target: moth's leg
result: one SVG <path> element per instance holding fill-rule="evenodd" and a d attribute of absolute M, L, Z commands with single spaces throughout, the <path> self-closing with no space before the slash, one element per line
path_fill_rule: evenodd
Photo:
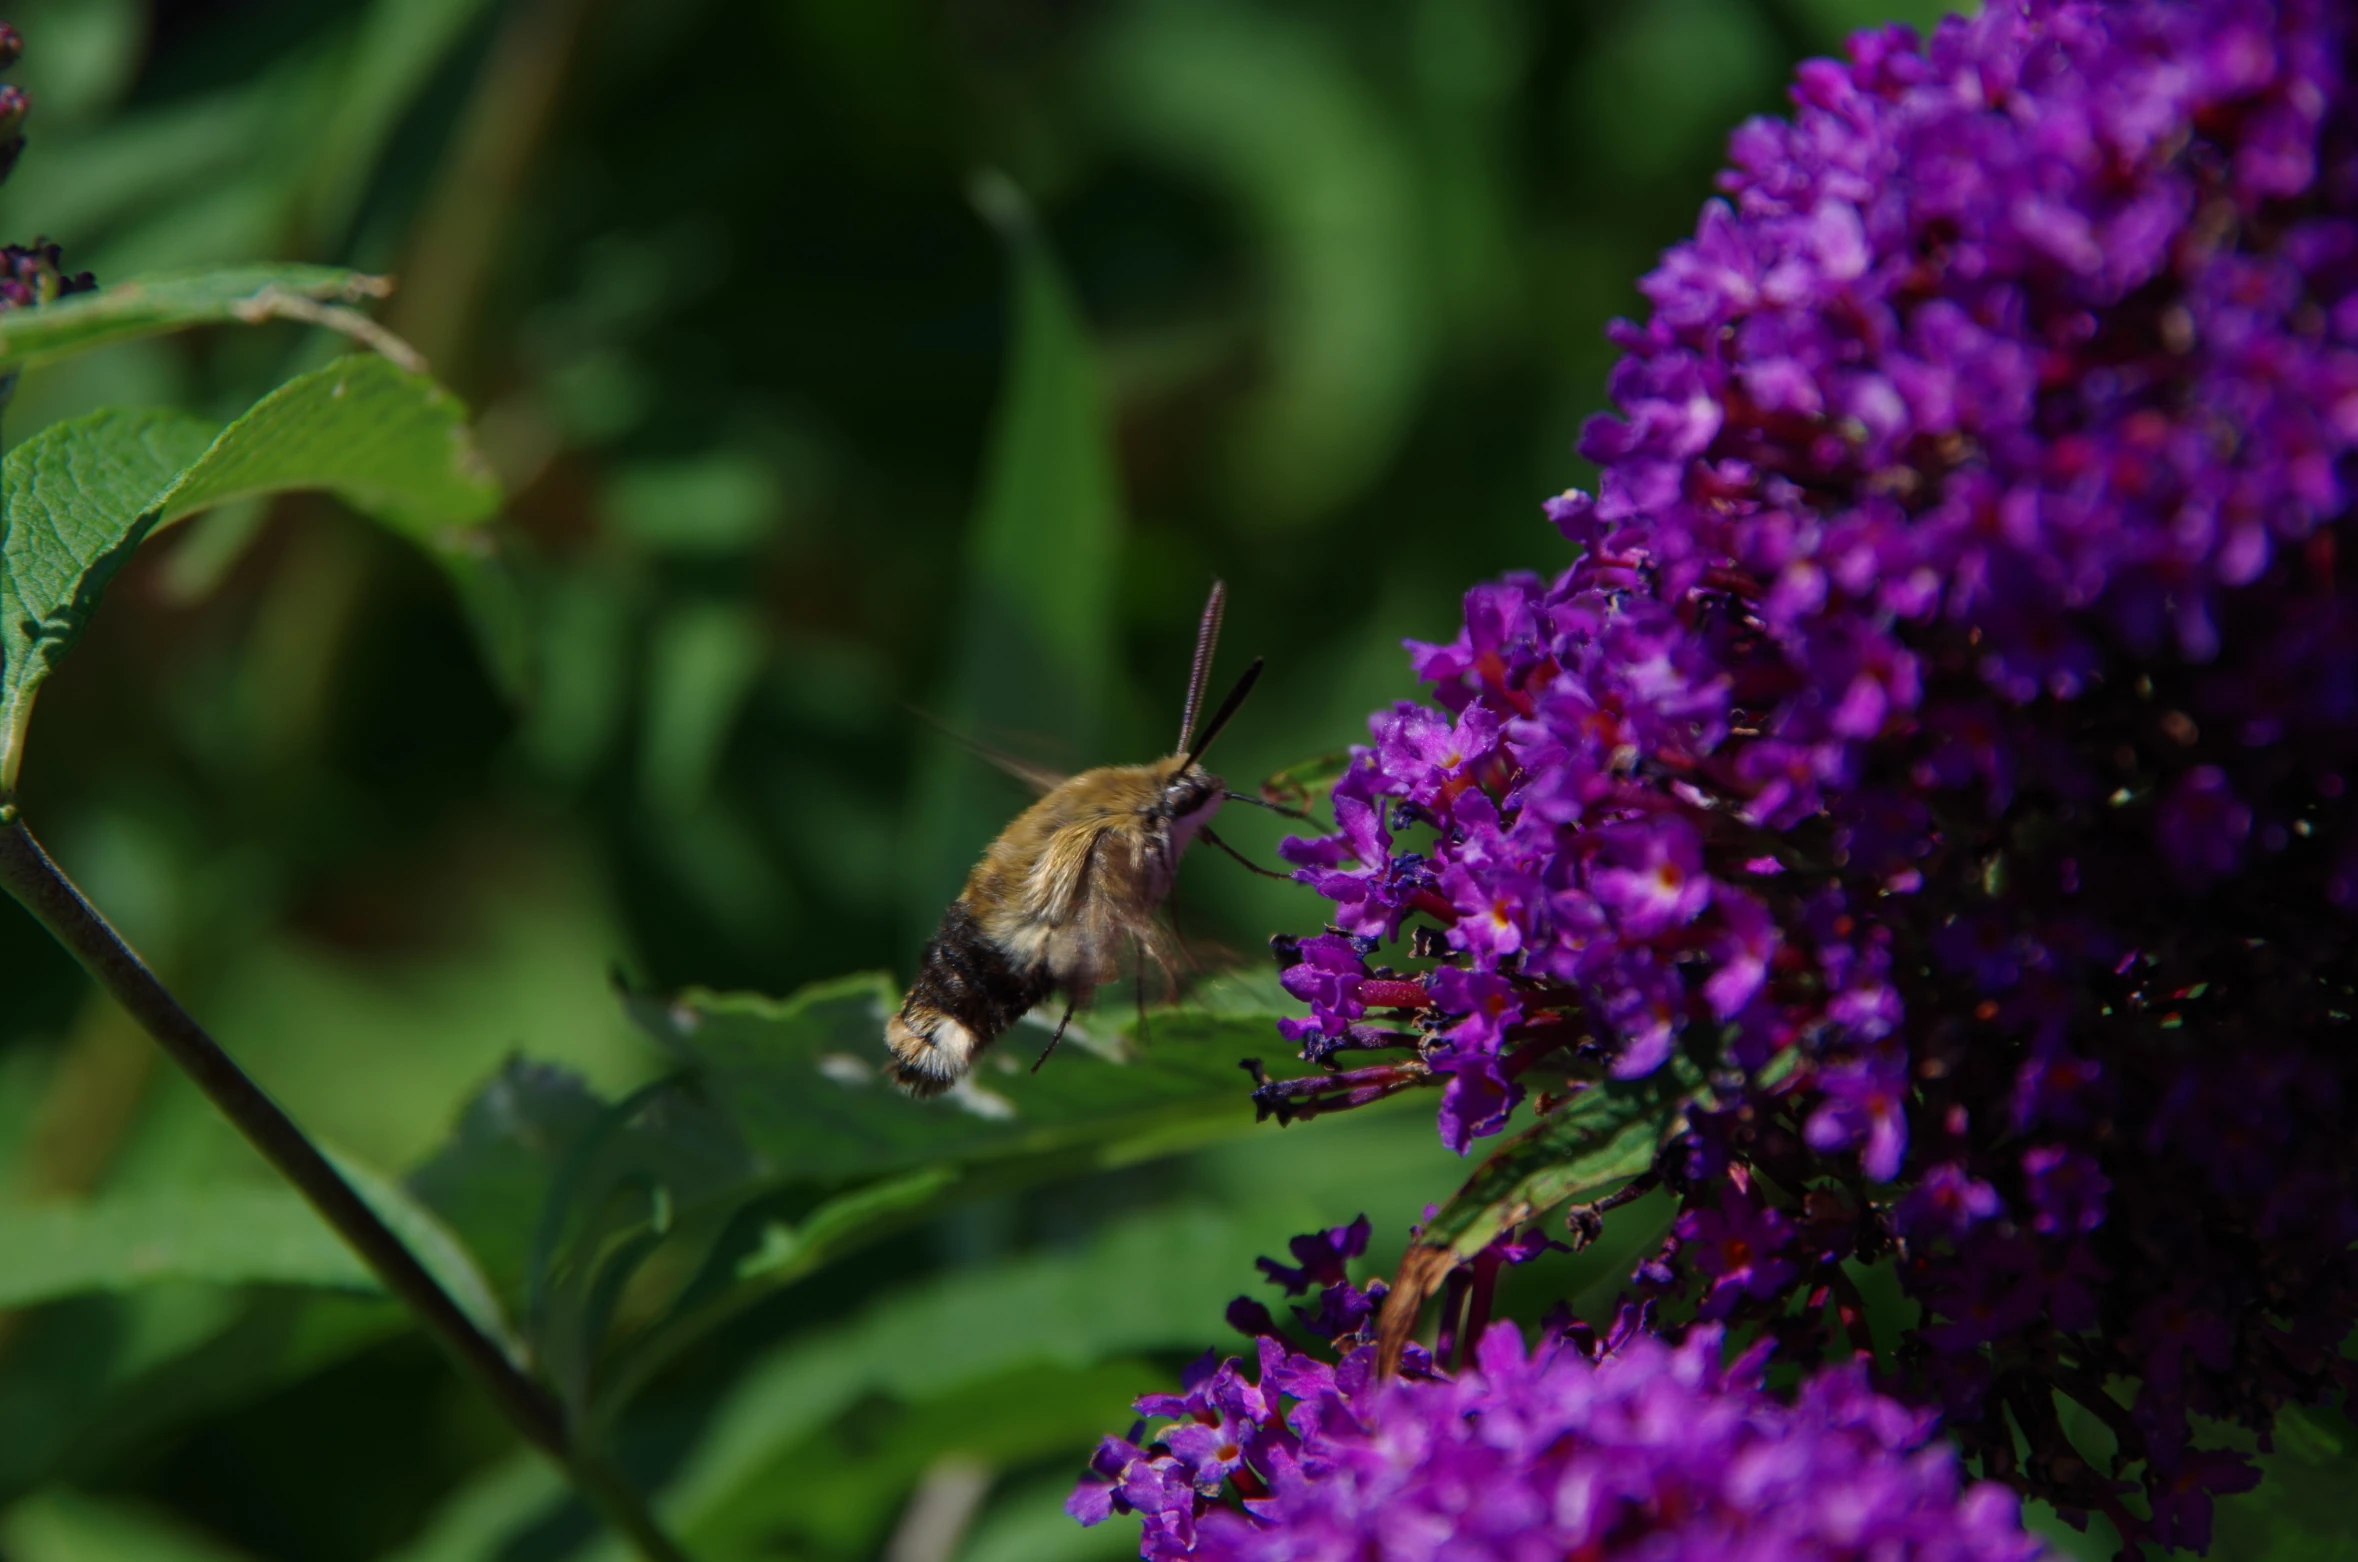
<path fill-rule="evenodd" d="M 1150 923 L 1144 925 L 1142 933 L 1144 956 L 1152 959 L 1164 980 L 1164 1002 L 1176 1003 L 1182 995 L 1182 983 L 1179 971 L 1172 962 L 1170 947 L 1160 935 L 1161 930 Z M 1197 967 L 1191 953 L 1181 945 L 1177 952 L 1191 970 Z"/>
<path fill-rule="evenodd" d="M 1077 999 L 1068 996 L 1068 1003 L 1050 1042 L 1032 1066 L 1031 1072 L 1036 1074 L 1058 1045 L 1075 1011 Z"/>
<path fill-rule="evenodd" d="M 1192 957 L 1188 950 L 1180 922 L 1179 905 L 1176 895 L 1176 873 L 1174 869 L 1173 892 L 1165 900 L 1164 907 L 1169 919 L 1172 939 L 1182 958 L 1193 964 Z"/>
<path fill-rule="evenodd" d="M 1146 957 L 1146 946 L 1141 938 L 1133 933 L 1133 988 L 1136 1017 L 1136 1037 L 1141 1046 L 1150 1040 L 1144 992 Z"/>
<path fill-rule="evenodd" d="M 1293 883 L 1290 875 L 1268 869 L 1254 862 L 1217 835 L 1207 826 L 1198 829 L 1198 837 L 1231 857 L 1252 872 L 1262 876 Z"/>

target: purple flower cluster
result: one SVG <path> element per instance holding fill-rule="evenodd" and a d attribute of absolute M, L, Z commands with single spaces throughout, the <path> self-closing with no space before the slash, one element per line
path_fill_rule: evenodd
<path fill-rule="evenodd" d="M 74 293 L 92 290 L 97 285 L 89 273 L 68 273 L 63 269 L 61 252 L 56 244 L 37 239 L 31 246 L 0 245 L 0 309 L 35 307 Z M 25 147 L 23 125 L 29 112 L 29 100 L 20 87 L 0 84 L 0 180 L 5 180 Z M 11 26 L 0 22 L 0 71 L 15 65 L 24 51 L 20 34 Z"/>
<path fill-rule="evenodd" d="M 1699 1327 L 1674 1349 L 1626 1318 L 1604 1343 L 1582 1330 L 1547 1332 L 1534 1352 L 1511 1321 L 1490 1323 L 1452 1377 L 1417 1368 L 1388 1381 L 1374 1375 L 1371 1348 L 1344 1334 L 1337 1362 L 1295 1352 L 1271 1330 L 1258 1339 L 1256 1372 L 1208 1354 L 1185 1374 L 1180 1393 L 1142 1397 L 1136 1406 L 1159 1430 L 1106 1439 L 1067 1508 L 1087 1525 L 1122 1510 L 1145 1516 L 1144 1557 L 1212 1562 L 1297 1562 L 1376 1555 L 1397 1562 L 1550 1562 L 1563 1558 L 1876 1558 L 2029 1562 L 2041 1549 L 2022 1529 L 2015 1495 L 1992 1483 L 1961 1489 L 1955 1451 L 1934 1436 L 1935 1418 L 1874 1393 L 1857 1366 L 1817 1373 L 1789 1404 L 1761 1391 L 1759 1349 L 1724 1369 L 1721 1331 Z M 1297 1282 L 1329 1274 L 1338 1315 L 1365 1307 L 1339 1266 L 1365 1243 L 1366 1223 L 1296 1243 L 1305 1270 L 1266 1269 Z"/>
<path fill-rule="evenodd" d="M 96 281 L 89 272 L 69 273 L 63 269 L 60 246 L 45 240 L 38 240 L 30 246 L 10 245 L 0 246 L 0 309 L 36 307 L 66 296 L 95 289 Z"/>
<path fill-rule="evenodd" d="M 12 84 L 0 85 L 0 180 L 4 180 L 13 168 L 25 145 L 22 126 L 29 111 L 29 101 L 22 89 Z M 0 71 L 13 66 L 21 57 L 23 49 L 21 36 L 14 27 L 0 22 Z"/>
<path fill-rule="evenodd" d="M 1336 910 L 1327 935 L 1281 946 L 1287 989 L 1312 1005 L 1296 1036 L 1330 1073 L 1261 1087 L 1264 1107 L 1297 1116 L 1437 1082 L 1442 1136 L 1458 1150 L 1502 1127 L 1529 1091 L 1652 1073 L 1683 1049 L 1715 1086 L 1658 1170 L 1683 1199 L 1680 1223 L 1638 1279 L 1675 1316 L 1761 1329 L 1804 1351 L 1844 1260 L 1891 1257 L 1925 1320 L 1903 1347 L 1913 1380 L 1989 1473 L 2163 1543 L 2205 1545 L 2210 1494 L 2249 1485 L 2250 1466 L 2192 1443 L 2197 1416 L 2268 1428 L 2275 1406 L 2353 1387 L 2340 1347 L 2358 1313 L 2358 1049 L 2350 1045 L 2358 881 L 2358 592 L 2342 562 L 2358 433 L 2358 122 L 2347 11 L 2318 0 L 1999 0 L 1922 42 L 1895 27 L 1799 70 L 1793 118 L 1740 128 L 1720 200 L 1643 283 L 1651 318 L 1616 327 L 1615 403 L 1583 436 L 1601 484 L 1548 505 L 1581 557 L 1556 580 L 1520 575 L 1472 591 L 1455 641 L 1411 648 L 1436 703 L 1387 711 L 1333 795 L 1337 833 L 1285 849 Z M 2105 1471 L 2063 1434 L 2063 1399 L 2105 1423 L 2117 1447 Z M 1404 931 L 1435 965 L 1405 974 L 1369 962 Z M 1346 1069 L 1338 1054 L 1388 1047 L 1409 1055 Z"/>

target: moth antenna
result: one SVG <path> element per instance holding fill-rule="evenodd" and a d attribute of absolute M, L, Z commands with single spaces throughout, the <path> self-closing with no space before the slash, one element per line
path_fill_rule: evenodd
<path fill-rule="evenodd" d="M 1215 579 L 1199 623 L 1199 629 L 1183 711 L 1182 725 L 1175 751 L 1187 751 L 1212 663 L 1225 606 L 1225 582 Z"/>
<path fill-rule="evenodd" d="M 1187 764 L 1193 765 L 1207 749 L 1249 694 L 1263 668 L 1263 659 L 1255 657 L 1186 753 Z"/>
<path fill-rule="evenodd" d="M 1199 827 L 1197 834 L 1204 841 L 1225 853 L 1254 873 L 1286 882 L 1294 882 L 1289 875 L 1265 868 L 1254 862 L 1206 827 Z"/>
<path fill-rule="evenodd" d="M 1262 797 L 1231 791 L 1224 791 L 1223 795 L 1226 800 L 1244 802 L 1319 826 L 1323 830 L 1328 829 L 1327 823 L 1306 811 L 1278 803 Z"/>

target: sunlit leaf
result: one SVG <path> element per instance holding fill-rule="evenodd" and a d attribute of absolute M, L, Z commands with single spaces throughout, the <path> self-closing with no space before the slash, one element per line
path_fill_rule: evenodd
<path fill-rule="evenodd" d="M 0 1308 L 20 1308 L 88 1292 L 128 1290 L 166 1280 L 192 1280 L 225 1285 L 282 1284 L 368 1292 L 377 1289 L 375 1280 L 310 1207 L 290 1189 L 218 1186 L 179 1194 L 125 1196 L 88 1203 L 0 1208 Z"/>
<path fill-rule="evenodd" d="M 214 433 L 205 422 L 182 413 L 109 411 L 45 430 L 10 453 L 0 468 L 0 792 L 13 791 L 34 695 L 54 665 L 77 639 L 110 578 L 155 523 L 158 502 L 180 471 L 203 454 Z"/>
<path fill-rule="evenodd" d="M 383 295 L 382 280 L 343 268 L 292 264 L 238 266 L 140 277 L 40 307 L 0 313 L 0 368 L 23 365 L 128 340 L 216 323 L 251 323 L 288 316 L 286 304 L 347 304 Z"/>
<path fill-rule="evenodd" d="M 478 609 L 495 597 L 496 562 L 478 524 L 497 508 L 500 493 L 467 435 L 462 406 L 432 381 L 375 356 L 352 356 L 288 382 L 216 435 L 204 422 L 180 413 L 107 411 L 45 429 L 10 452 L 0 470 L 0 745 L 0 792 L 14 789 L 35 693 L 58 661 L 80 637 L 109 580 L 134 548 L 160 524 L 230 500 L 298 488 L 325 488 L 428 549 Z M 495 614 L 485 633 L 495 645 L 513 640 L 512 627 Z"/>
<path fill-rule="evenodd" d="M 1202 1122 L 1249 1128 L 1254 1115 L 1239 1057 L 1278 1052 L 1273 1017 L 1177 1009 L 1151 1015 L 1146 1039 L 1130 1043 L 1120 1058 L 1068 1044 L 1035 1073 L 1030 1049 L 1046 1045 L 1048 1030 L 1021 1025 L 984 1056 L 966 1085 L 932 1101 L 913 1101 L 890 1086 L 880 1074 L 882 1025 L 900 996 L 887 977 L 873 974 L 822 984 L 786 1000 L 694 993 L 669 1002 L 635 1000 L 632 1011 L 654 1036 L 696 1069 L 773 1179 L 843 1182 L 928 1164 L 1034 1155 L 1085 1146 L 1098 1155 L 1118 1156 L 1131 1140 L 1162 1137 L 1175 1127 Z"/>
<path fill-rule="evenodd" d="M 323 488 L 417 543 L 437 551 L 481 547 L 466 531 L 496 513 L 502 494 L 467 432 L 464 407 L 432 380 L 374 355 L 351 355 L 290 381 L 258 402 L 227 429 L 158 501 L 162 523 L 233 499 L 299 488 Z"/>

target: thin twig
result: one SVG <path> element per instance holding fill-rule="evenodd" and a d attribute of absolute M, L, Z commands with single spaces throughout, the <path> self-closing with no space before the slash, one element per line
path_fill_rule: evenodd
<path fill-rule="evenodd" d="M 386 1286 L 480 1383 L 519 1434 L 566 1469 L 585 1499 L 652 1562 L 686 1562 L 685 1554 L 657 1527 L 642 1498 L 610 1465 L 574 1447 L 559 1404 L 483 1332 L 302 1131 L 202 1027 L 61 870 L 24 825 L 14 803 L 0 803 L 0 885 L 44 926 L 93 978 L 166 1052 L 243 1135 L 295 1187 Z"/>
<path fill-rule="evenodd" d="M 239 321 L 255 325 L 271 319 L 289 319 L 332 329 L 360 341 L 394 363 L 414 373 L 427 373 L 428 362 L 413 346 L 376 321 L 354 309 L 305 297 L 281 288 L 271 287 L 258 292 L 253 298 L 234 306 Z"/>

